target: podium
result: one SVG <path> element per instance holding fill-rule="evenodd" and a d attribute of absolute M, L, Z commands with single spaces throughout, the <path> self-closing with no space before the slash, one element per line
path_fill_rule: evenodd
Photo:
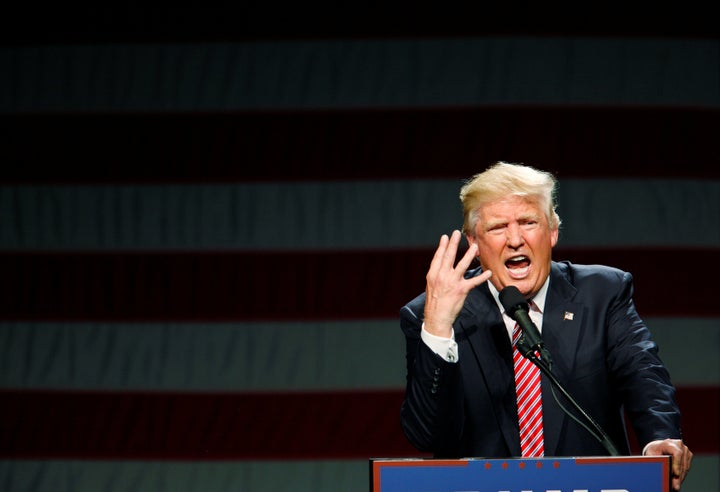
<path fill-rule="evenodd" d="M 670 492 L 671 458 L 667 456 L 632 456 L 628 457 L 565 457 L 489 459 L 475 458 L 446 460 L 413 458 L 370 459 L 370 492 Z"/>

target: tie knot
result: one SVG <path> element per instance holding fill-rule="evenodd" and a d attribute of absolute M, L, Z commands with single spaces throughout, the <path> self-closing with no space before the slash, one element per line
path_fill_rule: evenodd
<path fill-rule="evenodd" d="M 518 323 L 516 323 L 513 329 L 512 336 L 512 343 L 513 347 L 514 347 L 522 334 L 521 329 Z"/>

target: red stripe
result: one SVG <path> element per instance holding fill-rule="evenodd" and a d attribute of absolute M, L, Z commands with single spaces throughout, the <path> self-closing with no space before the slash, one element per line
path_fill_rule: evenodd
<path fill-rule="evenodd" d="M 0 457 L 50 457 L 166 459 L 225 459 L 354 458 L 376 456 L 397 456 L 417 454 L 403 437 L 399 424 L 399 410 L 403 394 L 396 392 L 351 393 L 227 394 L 176 394 L 25 392 L 4 391 L 0 395 Z"/>
<path fill-rule="evenodd" d="M 158 114 L 0 115 L 0 159 L 3 163 L 0 182 L 142 182 L 217 182 L 257 180 L 359 179 L 438 177 L 468 177 L 496 160 L 528 163 L 555 172 L 561 178 L 576 176 L 696 177 L 704 179 L 720 177 L 720 150 L 714 143 L 720 119 L 720 111 L 659 108 L 616 108 L 488 107 L 472 109 L 337 111 L 215 114 Z"/>
<path fill-rule="evenodd" d="M 400 307 L 424 290 L 426 271 L 433 252 L 429 251 L 366 251 L 298 253 L 114 253 L 102 254 L 62 253 L 52 254 L 10 253 L 0 254 L 0 319 L 9 320 L 221 321 L 228 320 L 356 319 L 397 317 Z M 717 255 L 717 251 L 628 249 L 624 250 L 557 250 L 556 257 L 582 263 L 605 263 L 629 270 L 635 275 L 637 309 L 645 316 L 716 316 L 720 313 L 714 289 L 693 288 L 705 284 L 706 278 L 720 278 L 720 262 L 704 262 L 702 268 L 663 268 L 677 263 L 678 259 Z"/>
<path fill-rule="evenodd" d="M 422 456 L 408 444 L 400 429 L 399 412 L 403 391 L 305 393 L 231 394 L 31 392 L 5 390 L 0 396 L 0 456 L 6 458 L 166 459 L 216 460 L 229 459 L 317 459 Z M 679 388 L 678 398 L 683 412 L 685 439 L 695 454 L 720 453 L 718 420 L 708 417 L 720 414 L 720 387 Z"/>
<path fill-rule="evenodd" d="M 720 454 L 720 424 L 717 418 L 720 414 L 720 387 L 716 386 L 706 387 L 679 387 L 677 394 L 677 400 L 682 412 L 682 426 L 685 442 L 695 453 L 714 454 Z"/>
<path fill-rule="evenodd" d="M 684 443 L 696 454 L 720 454 L 720 425 L 717 418 L 720 413 L 720 386 L 693 386 L 691 387 L 678 387 L 676 398 L 682 413 L 681 423 Z M 629 428 L 629 438 L 631 446 L 631 453 L 640 454 L 642 449 L 633 430 Z"/>

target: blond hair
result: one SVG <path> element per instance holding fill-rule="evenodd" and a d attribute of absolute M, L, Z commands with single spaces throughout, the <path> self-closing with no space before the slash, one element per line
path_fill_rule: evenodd
<path fill-rule="evenodd" d="M 536 202 L 539 206 L 544 211 L 551 229 L 559 228 L 561 221 L 555 210 L 556 179 L 551 173 L 539 170 L 526 165 L 510 163 L 499 161 L 483 172 L 475 175 L 464 184 L 460 192 L 460 199 L 462 203 L 464 216 L 463 233 L 474 237 L 479 217 L 479 209 L 487 203 L 511 196 L 520 196 Z"/>

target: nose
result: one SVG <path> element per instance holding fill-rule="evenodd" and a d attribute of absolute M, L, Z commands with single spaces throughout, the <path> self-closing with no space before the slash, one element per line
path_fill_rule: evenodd
<path fill-rule="evenodd" d="M 506 242 L 508 246 L 513 249 L 516 249 L 520 247 L 524 244 L 524 238 L 522 234 L 522 231 L 518 224 L 512 224 L 507 227 L 506 232 Z"/>

